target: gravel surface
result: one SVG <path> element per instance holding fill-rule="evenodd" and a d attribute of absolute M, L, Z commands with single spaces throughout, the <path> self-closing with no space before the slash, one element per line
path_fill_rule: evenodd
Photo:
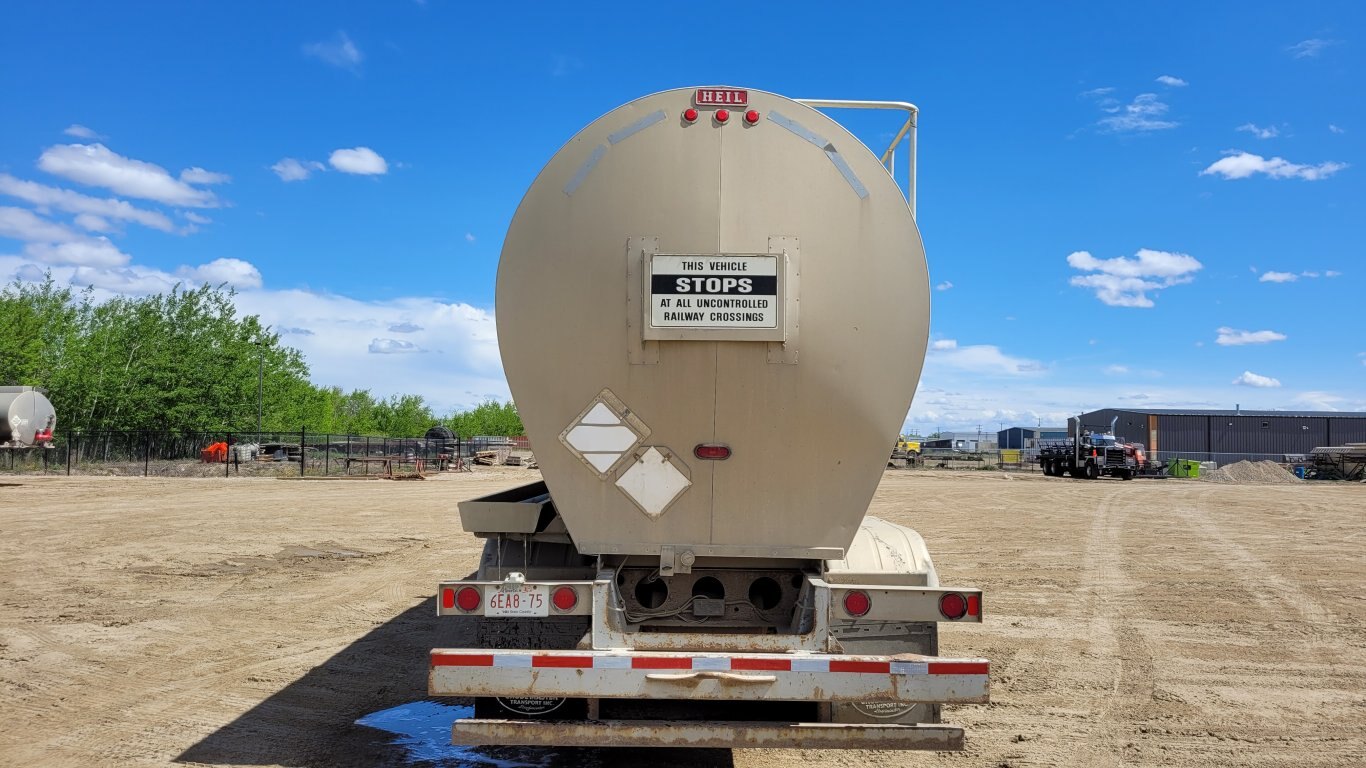
<path fill-rule="evenodd" d="M 363 717 L 424 698 L 427 650 L 461 642 L 449 620 L 437 621 L 432 597 L 436 580 L 473 571 L 481 542 L 459 531 L 455 501 L 537 477 L 529 469 L 501 468 L 413 483 L 204 478 L 4 477 L 0 488 L 0 766 L 196 765 L 391 766 L 412 764 L 410 752 L 387 732 L 354 724 Z M 945 584 L 984 587 L 985 624 L 942 626 L 941 653 L 992 660 L 992 704 L 946 708 L 945 719 L 967 727 L 967 749 L 954 754 L 764 751 L 671 752 L 595 750 L 497 754 L 537 765 L 928 766 L 1362 766 L 1366 748 L 1366 573 L 1362 488 L 1354 484 L 1230 485 L 1182 481 L 1091 481 L 943 470 L 888 472 L 873 504 L 874 514 L 918 528 L 926 537 Z M 473 752 L 458 764 L 489 764 Z"/>
<path fill-rule="evenodd" d="M 1250 484 L 1265 485 L 1292 485 L 1301 484 L 1305 482 L 1280 465 L 1270 461 L 1259 461 L 1255 462 L 1243 460 L 1201 474 L 1199 479 L 1207 482 L 1230 485 L 1246 485 Z"/>

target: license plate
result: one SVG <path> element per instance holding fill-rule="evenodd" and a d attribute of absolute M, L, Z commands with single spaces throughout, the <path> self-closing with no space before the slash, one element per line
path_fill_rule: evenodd
<path fill-rule="evenodd" d="M 489 616 L 515 616 L 546 617 L 549 613 L 549 588 L 545 585 L 523 585 L 516 589 L 498 589 L 488 590 L 485 602 L 484 613 Z"/>

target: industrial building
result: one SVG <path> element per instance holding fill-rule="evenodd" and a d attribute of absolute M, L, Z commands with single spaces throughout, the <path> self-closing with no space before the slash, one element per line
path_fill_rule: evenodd
<path fill-rule="evenodd" d="M 1283 462 L 1308 454 L 1316 447 L 1366 441 L 1366 412 L 1147 409 L 1103 409 L 1080 415 L 1082 430 L 1108 431 L 1113 420 L 1115 433 L 1121 441 L 1141 443 L 1157 458 L 1187 458 L 1224 464 L 1244 459 Z M 1069 430 L 1077 420 L 1070 419 Z"/>
<path fill-rule="evenodd" d="M 996 436 L 999 448 L 1004 450 L 1017 449 L 1029 451 L 1037 449 L 1039 440 L 1060 440 L 1068 438 L 1067 427 L 1013 427 L 999 431 Z"/>
<path fill-rule="evenodd" d="M 942 432 L 936 437 L 926 438 L 921 441 L 922 451 L 949 451 L 973 453 L 996 450 L 998 446 L 988 433 L 972 432 Z"/>

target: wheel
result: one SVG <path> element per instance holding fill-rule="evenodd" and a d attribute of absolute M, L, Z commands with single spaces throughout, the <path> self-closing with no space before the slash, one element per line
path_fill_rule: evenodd
<path fill-rule="evenodd" d="M 1099 478 L 1100 474 L 1099 467 L 1093 462 L 1088 461 L 1084 468 L 1084 475 L 1086 479 L 1093 480 Z"/>
<path fill-rule="evenodd" d="M 1130 469 L 1124 469 L 1120 471 L 1120 478 L 1125 481 L 1132 480 L 1134 476 L 1134 472 Z"/>
<path fill-rule="evenodd" d="M 1052 476 L 1053 472 L 1051 462 L 1045 461 L 1041 461 L 1041 467 L 1042 473 L 1046 476 Z"/>

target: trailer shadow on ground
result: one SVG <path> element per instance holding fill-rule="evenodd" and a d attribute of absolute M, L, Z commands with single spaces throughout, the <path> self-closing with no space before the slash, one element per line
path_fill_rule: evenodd
<path fill-rule="evenodd" d="M 450 719 L 468 714 L 467 701 L 425 699 L 428 652 L 434 647 L 470 647 L 458 621 L 438 620 L 433 597 L 368 632 L 338 653 L 181 753 L 175 762 L 231 766 L 245 765 L 322 766 L 544 766 L 596 766 L 600 768 L 667 765 L 724 768 L 734 764 L 729 750 L 653 750 L 601 749 L 459 748 L 448 745 Z M 356 724 L 361 718 L 376 728 Z"/>

